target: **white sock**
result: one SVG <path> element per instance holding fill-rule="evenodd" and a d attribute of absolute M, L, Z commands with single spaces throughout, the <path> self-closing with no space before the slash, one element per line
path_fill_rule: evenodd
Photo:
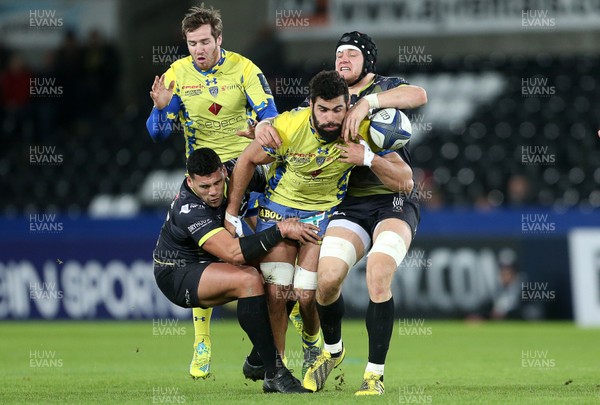
<path fill-rule="evenodd" d="M 383 375 L 384 373 L 384 364 L 377 364 L 368 362 L 368 363 L 366 367 L 365 372 L 371 372 L 379 375 Z"/>
<path fill-rule="evenodd" d="M 336 354 L 341 352 L 343 348 L 342 339 L 341 341 L 341 338 L 339 342 L 332 345 L 330 345 L 326 343 L 324 343 L 324 350 L 325 350 L 332 354 Z"/>

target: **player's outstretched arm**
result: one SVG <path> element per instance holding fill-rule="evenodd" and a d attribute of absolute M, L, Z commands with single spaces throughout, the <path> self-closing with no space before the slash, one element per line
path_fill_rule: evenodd
<path fill-rule="evenodd" d="M 295 219 L 286 219 L 272 227 L 261 232 L 240 238 L 235 238 L 228 232 L 224 230 L 218 232 L 205 241 L 202 247 L 204 250 L 226 262 L 236 265 L 240 265 L 260 258 L 270 250 L 274 246 L 285 238 L 296 240 L 303 243 L 317 243 L 320 239 L 317 233 L 319 228 L 313 225 L 306 223 L 302 223 Z"/>
<path fill-rule="evenodd" d="M 256 140 L 247 146 L 238 159 L 231 176 L 228 188 L 228 203 L 226 213 L 234 217 L 239 217 L 239 211 L 245 191 L 248 186 L 257 166 L 261 164 L 265 164 L 273 162 L 274 158 L 270 157 L 263 149 Z M 235 230 L 233 224 L 226 222 L 225 226 L 227 230 L 234 234 Z"/>
<path fill-rule="evenodd" d="M 427 95 L 424 89 L 418 86 L 408 85 L 402 85 L 378 93 L 374 93 L 363 97 L 349 110 L 345 118 L 342 129 L 342 134 L 345 140 L 354 140 L 358 138 L 358 131 L 360 123 L 367 117 L 370 109 L 377 108 L 385 108 L 410 109 L 419 107 L 427 103 Z"/>
<path fill-rule="evenodd" d="M 409 85 L 402 85 L 377 93 L 377 96 L 380 108 L 412 109 L 419 107 L 427 103 L 427 95 L 425 90 L 419 86 Z"/>
<path fill-rule="evenodd" d="M 159 79 L 156 75 L 150 95 L 154 103 L 154 106 L 147 120 L 146 125 L 148 131 L 151 137 L 155 142 L 159 142 L 169 137 L 172 131 L 175 119 L 180 109 L 180 98 L 177 96 L 173 96 L 174 81 L 170 82 L 169 88 L 164 87 L 164 73 Z"/>

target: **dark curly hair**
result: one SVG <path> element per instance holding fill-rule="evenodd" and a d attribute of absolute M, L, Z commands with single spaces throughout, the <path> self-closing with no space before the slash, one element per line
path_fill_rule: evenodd
<path fill-rule="evenodd" d="M 309 83 L 310 101 L 314 103 L 318 96 L 324 100 L 331 100 L 343 94 L 346 104 L 349 99 L 349 93 L 348 86 L 343 78 L 334 70 L 329 71 L 321 71 L 314 76 Z"/>

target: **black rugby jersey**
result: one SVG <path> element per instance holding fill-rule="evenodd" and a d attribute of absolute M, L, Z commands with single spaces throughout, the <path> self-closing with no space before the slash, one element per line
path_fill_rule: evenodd
<path fill-rule="evenodd" d="M 209 206 L 188 187 L 186 179 L 184 179 L 179 192 L 172 202 L 168 211 L 166 219 L 162 227 L 153 255 L 154 261 L 162 264 L 183 266 L 187 263 L 194 263 L 206 261 L 221 261 L 220 259 L 203 250 L 201 246 L 212 236 L 224 228 L 224 217 L 227 203 L 225 198 L 219 207 L 214 208 Z"/>

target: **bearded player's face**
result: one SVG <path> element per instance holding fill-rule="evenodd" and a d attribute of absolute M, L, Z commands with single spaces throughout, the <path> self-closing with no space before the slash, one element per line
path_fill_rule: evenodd
<path fill-rule="evenodd" d="M 193 58 L 195 65 L 202 70 L 207 70 L 212 68 L 216 64 L 220 57 L 222 39 L 222 35 L 216 38 L 212 37 L 210 24 L 203 24 L 198 29 L 186 33 L 186 41 L 189 53 Z"/>
<path fill-rule="evenodd" d="M 362 71 L 364 60 L 362 53 L 358 50 L 352 49 L 345 49 L 340 52 L 336 52 L 335 70 L 342 76 L 347 83 L 351 83 L 357 80 Z"/>
<path fill-rule="evenodd" d="M 347 111 L 347 104 L 343 95 L 330 100 L 325 100 L 318 96 L 314 102 L 315 103 L 311 103 L 313 124 L 318 134 L 328 142 L 331 142 L 339 138 L 341 134 L 341 127 Z"/>

